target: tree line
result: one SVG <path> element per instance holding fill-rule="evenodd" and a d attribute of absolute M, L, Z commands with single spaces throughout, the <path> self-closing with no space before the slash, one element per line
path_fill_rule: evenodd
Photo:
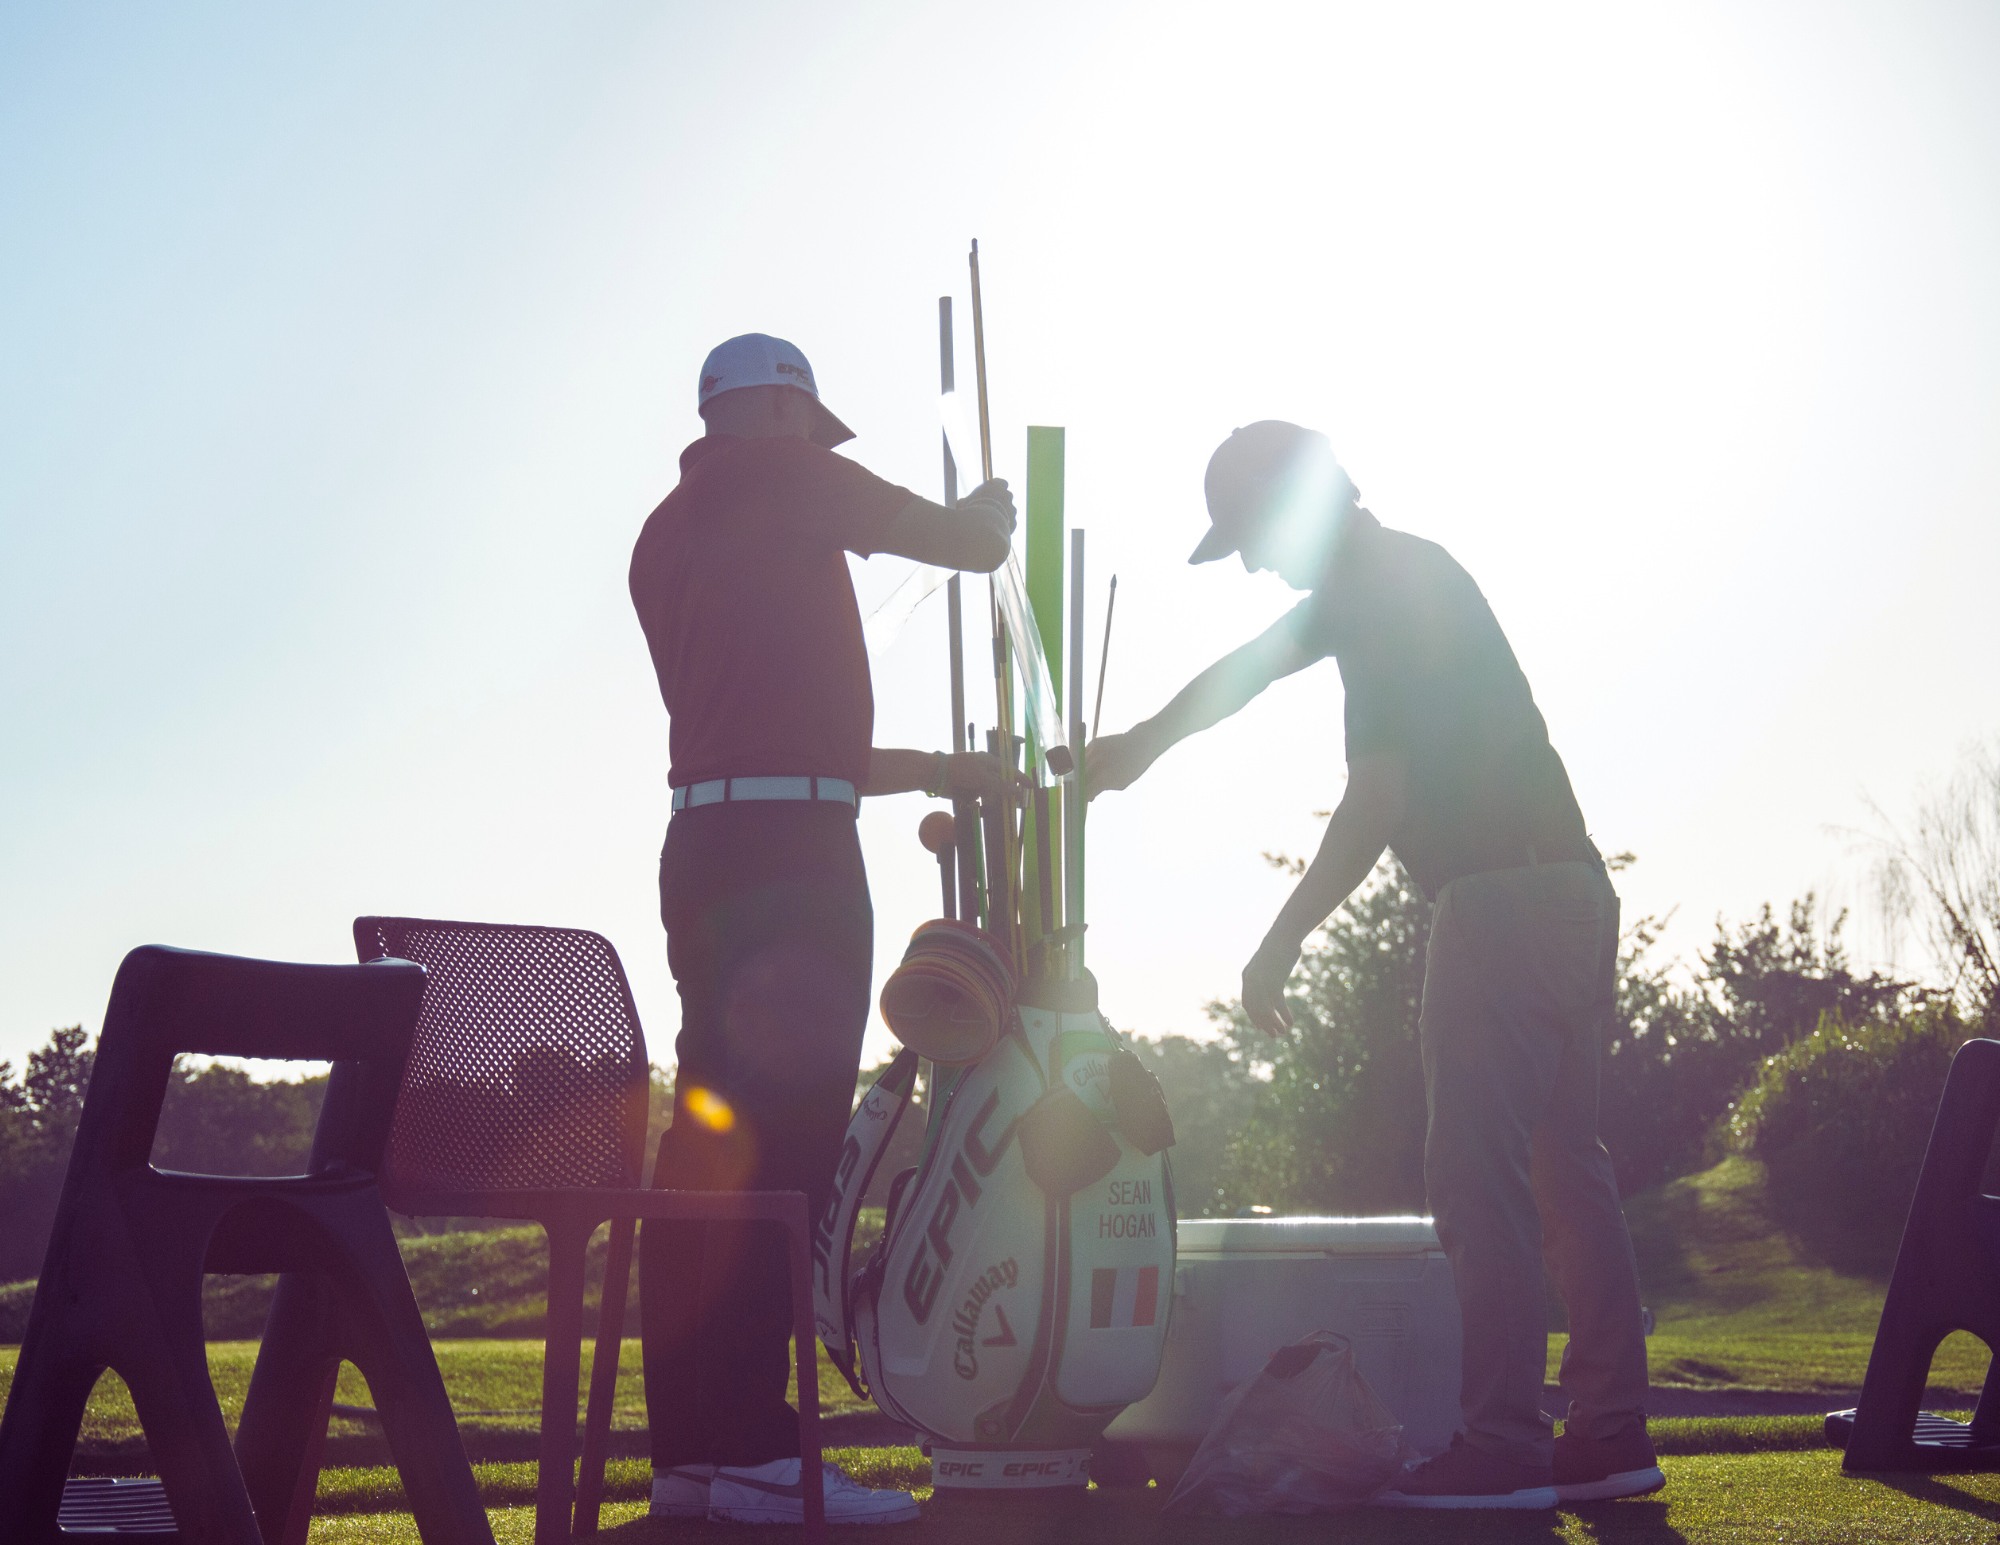
<path fill-rule="evenodd" d="M 1948 777 L 1924 790 L 1906 827 L 1877 812 L 1876 831 L 1860 836 L 1889 933 L 1922 939 L 1937 970 L 1929 983 L 1855 968 L 1842 939 L 1847 913 L 1824 917 L 1813 894 L 1735 925 L 1718 919 L 1713 938 L 1688 965 L 1658 957 L 1663 918 L 1628 919 L 1618 955 L 1616 1007 L 1601 1058 L 1600 1130 L 1628 1197 L 1737 1153 L 1765 1162 L 1777 1201 L 1834 1256 L 1875 1270 L 1894 1249 L 1951 1054 L 1971 1036 L 2000 1037 L 2000 745 L 1972 744 Z M 1310 940 L 1288 990 L 1297 1030 L 1276 1042 L 1251 1029 L 1236 1002 L 1210 1003 L 1213 1039 L 1169 1035 L 1144 1042 L 1175 1115 L 1177 1194 L 1187 1215 L 1227 1215 L 1249 1206 L 1350 1215 L 1422 1211 L 1425 1113 L 1417 1030 L 1431 907 L 1392 857 Z M 1298 874 L 1300 861 L 1266 854 L 1276 867 Z"/>
<path fill-rule="evenodd" d="M 1824 919 L 1814 895 L 1734 925 L 1718 920 L 1713 938 L 1684 969 L 1657 956 L 1662 919 L 1631 919 L 1620 942 L 1615 1013 L 1602 1056 L 1600 1126 L 1625 1196 L 1697 1170 L 1734 1151 L 1760 1159 L 1800 1228 L 1821 1238 L 1828 1256 L 1873 1269 L 1894 1246 L 1951 1052 L 1971 1035 L 2000 1036 L 2000 754 L 1975 746 L 1951 779 L 1925 796 L 1907 836 L 1886 823 L 1873 844 L 1884 917 L 1929 942 L 1945 976 L 1931 985 L 1855 968 L 1843 943 L 1845 912 Z M 1229 1215 L 1247 1207 L 1353 1215 L 1423 1211 L 1424 1102 L 1417 1030 L 1431 907 L 1393 858 L 1309 940 L 1289 991 L 1296 1033 L 1273 1042 L 1251 1028 L 1234 1001 L 1208 1004 L 1213 1037 L 1135 1037 L 1164 1084 L 1177 1129 L 1176 1190 L 1184 1216 Z M 38 1272 L 93 1057 L 80 1026 L 56 1030 L 20 1071 L 0 1061 L 0 1283 Z M 163 1105 L 153 1159 L 161 1168 L 239 1174 L 295 1174 L 304 1167 L 326 1077 L 260 1082 L 235 1067 L 176 1065 Z M 648 1151 L 669 1117 L 672 1078 L 655 1069 Z M 898 1158 L 908 1160 L 921 1143 L 922 1107 L 905 1118 Z M 451 1224 L 398 1222 L 405 1232 L 435 1232 Z M 1267 854 L 1273 865 L 1297 874 L 1299 861 Z M 877 1192 L 898 1165 L 885 1162 Z"/>
<path fill-rule="evenodd" d="M 227 1175 L 284 1175 L 304 1172 L 328 1079 L 325 1073 L 265 1081 L 231 1065 L 177 1059 L 165 1092 L 151 1158 L 160 1169 Z M 80 1025 L 54 1030 L 45 1046 L 29 1054 L 22 1070 L 0 1060 L 0 1284 L 28 1279 L 39 1273 L 95 1054 Z M 647 1155 L 670 1118 L 672 1078 L 655 1067 L 651 1078 Z M 490 1219 L 408 1219 L 391 1215 L 399 1235 L 432 1235 L 490 1226 Z"/>
<path fill-rule="evenodd" d="M 30 1053 L 18 1075 L 10 1062 L 0 1062 L 0 1282 L 23 1280 L 38 1273 L 95 1054 L 80 1025 L 55 1030 L 43 1047 Z M 327 1076 L 263 1082 L 234 1067 L 216 1064 L 196 1067 L 177 1064 L 165 1094 L 152 1159 L 161 1168 L 201 1173 L 259 1175 L 298 1173 L 304 1168 Z"/>
<path fill-rule="evenodd" d="M 1431 907 L 1393 857 L 1308 943 L 1290 988 L 1295 1034 L 1274 1041 L 1251 1027 L 1235 1001 L 1209 1004 L 1214 1039 L 1169 1036 L 1144 1043 L 1175 1112 L 1177 1193 L 1187 1214 L 1231 1214 L 1246 1206 L 1352 1215 L 1423 1212 L 1424 1097 L 1418 1026 Z M 1620 948 L 1615 1016 L 1601 1056 L 1600 1126 L 1626 1196 L 1715 1161 L 1722 1119 L 1768 1057 L 1814 1033 L 1825 1016 L 1858 1022 L 1911 1012 L 1927 1000 L 1921 988 L 1874 973 L 1856 973 L 1841 941 L 1844 917 L 1821 928 L 1816 899 L 1808 895 L 1780 919 L 1768 905 L 1748 924 L 1722 924 L 1684 981 L 1654 956 L 1661 921 L 1642 917 L 1626 931 Z M 1272 863 L 1296 872 L 1298 862 L 1273 856 Z"/>

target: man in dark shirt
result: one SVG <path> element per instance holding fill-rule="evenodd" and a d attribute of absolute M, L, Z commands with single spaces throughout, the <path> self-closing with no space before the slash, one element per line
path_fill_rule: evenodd
<path fill-rule="evenodd" d="M 1469 575 L 1437 544 L 1385 528 L 1365 509 L 1323 435 L 1267 420 L 1236 431 L 1210 459 L 1205 488 L 1213 526 L 1190 560 L 1204 563 L 1238 551 L 1247 570 L 1271 569 L 1308 597 L 1264 634 L 1199 674 L 1157 717 L 1087 748 L 1090 793 L 1127 787 L 1169 746 L 1239 710 L 1271 682 L 1333 655 L 1344 683 L 1348 784 L 1316 856 L 1243 973 L 1242 1002 L 1249 1020 L 1273 1036 L 1293 1025 L 1283 992 L 1306 939 L 1391 849 L 1435 904 L 1419 1025 L 1428 1109 L 1424 1175 L 1440 1239 L 1452 1263 L 1463 1318 L 1462 1431 L 1449 1450 L 1398 1480 L 1378 1501 L 1411 1507 L 1534 1507 L 1636 1494 L 1664 1485 L 1645 1431 L 1647 1372 L 1636 1268 L 1610 1161 L 1597 1133 L 1599 1052 L 1613 1005 L 1619 905 L 1528 684 L 1490 608 Z M 1559 1439 L 1541 1409 L 1546 1348 L 1543 1255 L 1569 1310 L 1568 1416 Z"/>
<path fill-rule="evenodd" d="M 997 795 L 1009 780 L 997 757 L 873 748 L 873 698 L 862 625 L 844 554 L 890 552 L 940 566 L 990 572 L 1006 559 L 1016 518 L 1004 480 L 986 482 L 951 509 L 931 504 L 831 451 L 852 433 L 822 405 L 806 358 L 787 341 L 751 333 L 722 343 L 704 362 L 698 402 L 708 433 L 681 453 L 681 481 L 644 523 L 628 579 L 671 721 L 671 815 L 660 865 L 662 916 L 682 1008 L 673 1121 L 660 1144 L 653 1183 L 685 1189 L 803 1190 L 813 1217 L 824 1208 L 855 1089 L 872 972 L 872 910 L 855 825 L 859 797 L 907 791 Z M 645 1381 L 654 1461 L 653 1513 L 741 1522 L 799 1522 L 803 1513 L 796 1415 L 785 1401 L 792 1321 L 783 1237 L 767 1226 L 646 1223 L 640 1245 Z M 908 1493 L 864 1490 L 829 1465 L 825 1499 L 829 1523 L 888 1523 L 917 1516 Z"/>

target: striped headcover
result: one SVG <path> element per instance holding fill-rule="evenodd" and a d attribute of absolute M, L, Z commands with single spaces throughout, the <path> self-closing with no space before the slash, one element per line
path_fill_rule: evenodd
<path fill-rule="evenodd" d="M 939 1064 L 954 1065 L 975 1063 L 994 1047 L 1013 1007 L 1015 981 L 1011 966 L 982 930 L 968 922 L 941 918 L 923 924 L 914 932 L 901 964 L 884 985 L 880 1002 L 884 1019 L 903 1044 Z"/>

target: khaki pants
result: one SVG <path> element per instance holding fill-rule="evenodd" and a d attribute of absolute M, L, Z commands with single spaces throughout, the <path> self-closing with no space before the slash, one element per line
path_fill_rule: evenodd
<path fill-rule="evenodd" d="M 1601 1045 L 1614 1005 L 1619 899 L 1599 865 L 1567 862 L 1475 874 L 1452 881 L 1438 896 L 1429 946 L 1419 1031 L 1427 1093 L 1426 1186 L 1441 1242 L 1451 1262 L 1463 1318 L 1462 1410 L 1468 1442 L 1491 1455 L 1521 1464 L 1549 1464 L 1554 1430 L 1542 1410 L 1547 1337 L 1543 1258 L 1568 1309 L 1571 1341 L 1564 1377 L 1570 1431 L 1606 1438 L 1643 1419 L 1648 1379 L 1635 1260 L 1610 1161 L 1597 1131 Z"/>

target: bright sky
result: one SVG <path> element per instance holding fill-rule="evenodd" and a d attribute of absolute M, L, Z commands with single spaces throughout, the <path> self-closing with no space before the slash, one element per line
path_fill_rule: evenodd
<path fill-rule="evenodd" d="M 1714 921 L 1817 888 L 1856 901 L 1860 865 L 1833 826 L 1866 824 L 1865 793 L 1896 811 L 1972 737 L 1998 729 L 1989 594 L 2000 565 L 2000 12 L 1983 0 L 1643 5 L 663 4 L 140 7 L 20 1 L 0 18 L 0 1058 L 80 1019 L 94 1031 L 121 955 L 144 941 L 295 959 L 347 959 L 350 918 L 378 911 L 596 927 L 621 949 L 661 1062 L 679 1021 L 656 912 L 668 727 L 624 585 L 630 544 L 696 433 L 696 368 L 713 342 L 753 328 L 796 340 L 858 438 L 846 452 L 918 492 L 938 493 L 935 298 L 966 295 L 966 240 L 981 239 L 1000 470 L 1018 473 L 1027 423 L 1067 426 L 1070 519 L 1088 529 L 1093 692 L 1104 582 L 1120 577 L 1104 722 L 1122 729 L 1292 602 L 1275 579 L 1183 562 L 1203 529 L 1200 469 L 1234 425 L 1279 416 L 1324 429 L 1382 521 L 1442 542 L 1480 581 L 1523 663 L 1601 846 L 1636 851 L 1626 913 L 1681 908 L 1668 946 L 1691 953 Z M 1327 661 L 1098 804 L 1091 824 L 1091 959 L 1114 1022 L 1150 1033 L 1201 1031 L 1284 894 L 1259 850 L 1308 851 L 1342 784 L 1339 676 Z M 877 905 L 877 982 L 937 897 L 910 796 L 871 803 L 861 822 Z M 877 669 L 877 744 L 937 747 L 948 729 L 940 594 Z"/>

